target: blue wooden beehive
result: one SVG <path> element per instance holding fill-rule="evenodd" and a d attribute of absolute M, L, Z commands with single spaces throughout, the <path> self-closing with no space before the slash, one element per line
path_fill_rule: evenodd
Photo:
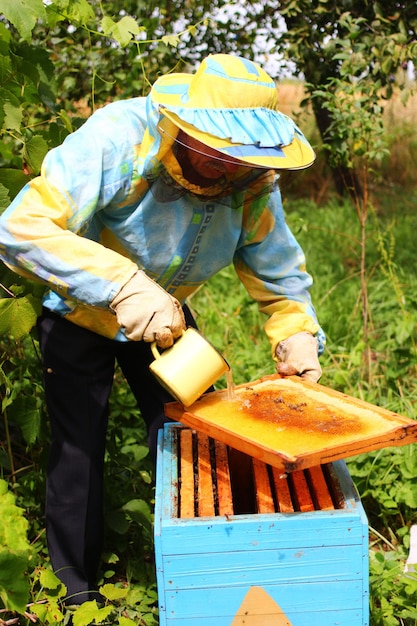
<path fill-rule="evenodd" d="M 174 422 L 166 426 L 160 435 L 157 463 L 155 518 L 155 549 L 160 620 L 160 626 L 364 626 L 369 625 L 368 592 L 368 529 L 366 516 L 344 462 L 340 461 L 282 476 L 278 470 Z"/>

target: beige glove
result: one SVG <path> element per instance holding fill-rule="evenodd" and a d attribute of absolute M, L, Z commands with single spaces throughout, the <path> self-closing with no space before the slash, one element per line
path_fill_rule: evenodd
<path fill-rule="evenodd" d="M 138 271 L 124 286 L 110 304 L 110 308 L 115 312 L 120 326 L 125 328 L 125 334 L 128 339 L 136 341 L 155 342 L 161 348 L 166 348 L 172 346 L 175 339 L 181 335 L 186 326 L 182 308 L 178 300 L 173 297 L 142 271 Z"/>
<path fill-rule="evenodd" d="M 307 332 L 300 332 L 279 343 L 276 349 L 276 355 L 278 359 L 277 368 L 277 372 L 283 376 L 298 375 L 302 378 L 314 382 L 318 382 L 322 374 L 318 358 L 318 341 L 313 335 Z"/>

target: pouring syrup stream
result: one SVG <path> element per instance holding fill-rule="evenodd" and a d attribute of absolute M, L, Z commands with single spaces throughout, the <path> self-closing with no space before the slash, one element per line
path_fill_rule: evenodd
<path fill-rule="evenodd" d="M 231 369 L 225 372 L 227 387 L 227 400 L 231 401 L 235 399 L 235 385 L 233 381 L 232 369 L 231 371 Z"/>

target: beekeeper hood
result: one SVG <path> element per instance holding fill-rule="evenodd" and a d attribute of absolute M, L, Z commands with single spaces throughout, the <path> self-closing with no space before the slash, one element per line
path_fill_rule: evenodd
<path fill-rule="evenodd" d="M 234 157 L 250 165 L 271 169 L 298 169 L 305 168 L 312 164 L 315 158 L 313 149 L 291 118 L 279 111 L 276 85 L 269 75 L 257 64 L 240 57 L 224 54 L 215 54 L 207 57 L 201 64 L 195 74 L 175 73 L 164 75 L 155 82 L 148 98 L 147 106 L 149 139 L 155 156 L 161 146 L 154 131 L 160 132 L 167 120 L 177 129 L 181 129 L 187 134 L 227 157 Z"/>

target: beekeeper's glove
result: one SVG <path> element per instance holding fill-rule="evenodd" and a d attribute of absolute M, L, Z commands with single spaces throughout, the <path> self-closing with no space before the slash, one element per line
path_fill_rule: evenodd
<path fill-rule="evenodd" d="M 280 342 L 276 349 L 276 355 L 278 359 L 277 366 L 277 372 L 283 376 L 297 375 L 306 380 L 313 382 L 318 382 L 322 374 L 318 358 L 318 341 L 313 335 L 307 332 L 299 332 L 285 340 Z"/>
<path fill-rule="evenodd" d="M 178 300 L 169 294 L 160 286 L 142 271 L 138 271 L 124 286 L 112 301 L 110 307 L 116 314 L 118 324 L 125 329 L 125 334 L 128 339 L 136 341 L 155 342 L 161 348 L 166 348 L 171 346 L 176 338 L 180 336 L 185 328 L 185 320 L 181 305 Z"/>

